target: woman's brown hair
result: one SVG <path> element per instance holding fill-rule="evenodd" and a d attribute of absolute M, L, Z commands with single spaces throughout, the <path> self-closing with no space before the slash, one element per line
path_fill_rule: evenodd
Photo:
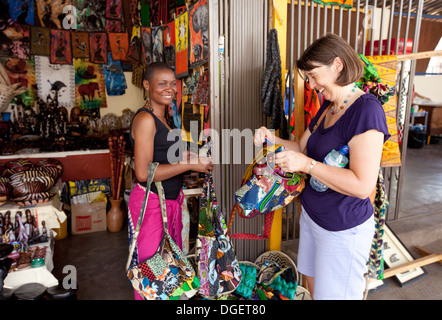
<path fill-rule="evenodd" d="M 336 57 L 340 57 L 343 63 L 343 68 L 336 81 L 336 85 L 344 86 L 359 80 L 362 77 L 364 69 L 362 62 L 355 50 L 343 39 L 337 35 L 330 33 L 313 42 L 304 52 L 300 59 L 297 62 L 297 70 L 308 71 L 323 65 L 331 65 Z"/>

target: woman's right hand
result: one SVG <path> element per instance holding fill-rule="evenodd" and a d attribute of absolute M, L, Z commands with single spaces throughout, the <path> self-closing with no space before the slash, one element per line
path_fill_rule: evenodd
<path fill-rule="evenodd" d="M 206 173 L 207 174 L 212 171 L 213 171 L 214 165 L 212 159 L 208 157 L 198 157 L 198 161 L 197 163 L 193 165 L 193 171 Z"/>
<path fill-rule="evenodd" d="M 258 146 L 262 147 L 263 143 L 264 143 L 266 138 L 273 143 L 274 143 L 275 139 L 275 137 L 273 133 L 265 127 L 263 126 L 256 130 L 254 137 L 254 143 L 257 147 Z"/>

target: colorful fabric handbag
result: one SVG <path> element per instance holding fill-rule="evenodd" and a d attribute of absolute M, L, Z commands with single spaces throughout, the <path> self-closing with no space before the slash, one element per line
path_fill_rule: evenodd
<path fill-rule="evenodd" d="M 189 298 L 196 294 L 199 286 L 199 280 L 193 268 L 178 246 L 173 240 L 168 231 L 167 222 L 167 216 L 164 192 L 161 182 L 155 182 L 159 194 L 160 204 L 163 220 L 164 236 L 155 254 L 143 262 L 137 264 L 132 262 L 138 236 L 144 216 L 152 182 L 158 163 L 150 163 L 148 173 L 148 177 L 146 191 L 141 208 L 140 216 L 134 231 L 126 267 L 128 279 L 132 284 L 135 290 L 146 300 L 177 300 L 185 298 Z"/>
<path fill-rule="evenodd" d="M 235 192 L 236 205 L 239 206 L 238 214 L 244 218 L 251 218 L 261 214 L 266 214 L 281 208 L 289 204 L 295 197 L 299 195 L 304 188 L 305 184 L 305 175 L 301 173 L 286 173 L 282 171 L 274 163 L 274 157 L 276 152 L 283 151 L 284 147 L 280 145 L 268 144 L 266 143 L 255 158 L 253 162 L 248 168 L 243 178 L 241 188 Z"/>
<path fill-rule="evenodd" d="M 199 293 L 204 297 L 210 299 L 219 299 L 233 292 L 238 286 L 241 280 L 242 274 L 233 247 L 227 234 L 227 228 L 224 217 L 217 202 L 213 185 L 212 173 L 209 173 L 205 179 L 202 197 L 202 202 L 200 207 L 198 223 L 198 233 L 196 247 L 196 254 L 199 278 L 200 282 Z"/>

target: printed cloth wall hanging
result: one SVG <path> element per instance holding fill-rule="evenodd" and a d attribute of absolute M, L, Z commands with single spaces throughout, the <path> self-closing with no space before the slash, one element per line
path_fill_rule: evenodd
<path fill-rule="evenodd" d="M 29 59 L 30 51 L 30 26 L 24 25 L 14 24 L 0 31 L 3 35 L 1 36 L 2 40 L 2 43 L 0 47 L 0 56 L 23 59 L 25 60 Z"/>
<path fill-rule="evenodd" d="M 127 52 L 129 47 L 129 43 L 128 34 L 126 33 L 108 33 L 110 51 L 112 56 L 113 61 L 114 60 L 126 60 L 127 56 Z"/>
<path fill-rule="evenodd" d="M 315 2 L 322 5 L 329 5 L 331 6 L 336 5 L 340 6 L 345 9 L 349 9 L 353 7 L 353 0 L 312 0 Z"/>
<path fill-rule="evenodd" d="M 183 95 L 182 100 L 182 139 L 187 142 L 202 143 L 202 141 L 199 141 L 199 135 L 202 130 L 203 126 L 204 114 L 204 106 L 194 105 L 189 101 L 190 97 L 189 95 Z"/>
<path fill-rule="evenodd" d="M 175 20 L 175 25 L 176 47 L 176 66 L 175 70 L 177 78 L 181 78 L 185 77 L 189 75 L 188 66 L 188 48 L 189 44 L 188 33 L 188 13 L 187 11 L 179 15 Z"/>
<path fill-rule="evenodd" d="M 143 26 L 149 26 L 150 24 L 150 12 L 149 1 L 147 0 L 140 0 L 141 10 L 140 8 L 141 24 Z"/>
<path fill-rule="evenodd" d="M 57 30 L 51 29 L 51 49 L 50 62 L 53 64 L 72 64 L 72 59 L 71 39 L 71 35 L 70 31 L 66 30 Z"/>
<path fill-rule="evenodd" d="M 153 62 L 164 62 L 163 47 L 163 36 L 162 27 L 158 26 L 159 27 L 152 27 L 152 42 L 153 46 L 152 48 Z"/>
<path fill-rule="evenodd" d="M 85 112 L 99 117 L 99 108 L 103 108 L 107 107 L 106 98 L 104 76 L 100 66 L 85 59 L 74 59 L 75 73 L 75 88 L 76 92 L 75 97 L 75 105 Z"/>
<path fill-rule="evenodd" d="M 280 53 L 278 41 L 278 34 L 276 29 L 272 29 L 269 33 L 266 50 L 266 60 L 265 71 L 261 93 L 261 100 L 263 104 L 263 111 L 266 116 L 271 118 L 270 129 L 279 130 L 279 136 L 284 139 L 289 139 L 287 121 L 283 111 L 284 107 L 282 97 L 283 88 L 282 81 L 282 75 Z"/>
<path fill-rule="evenodd" d="M 77 17 L 77 30 L 84 31 L 105 31 L 106 2 L 101 0 L 72 0 L 72 4 L 76 9 Z"/>
<path fill-rule="evenodd" d="M 113 32 L 118 33 L 123 31 L 123 25 L 122 21 L 118 20 L 114 20 L 106 19 L 106 31 L 109 32 Z"/>
<path fill-rule="evenodd" d="M 197 86 L 195 96 L 193 100 L 193 103 L 201 105 L 208 105 L 209 103 L 209 96 L 210 92 L 209 83 L 209 71 L 207 70 L 200 75 Z"/>
<path fill-rule="evenodd" d="M 85 32 L 72 32 L 71 36 L 72 40 L 72 46 L 73 58 L 84 58 L 88 59 L 90 50 L 89 47 L 89 33 Z"/>
<path fill-rule="evenodd" d="M 180 129 L 181 129 L 182 124 L 181 117 L 181 107 L 182 97 L 181 90 L 182 92 L 181 85 L 181 80 L 177 80 L 176 85 L 177 89 L 176 100 L 171 103 L 168 107 L 168 113 L 170 118 L 172 118 L 173 122 L 175 128 Z"/>
<path fill-rule="evenodd" d="M 225 220 L 217 201 L 213 184 L 213 180 L 212 173 L 208 173 L 205 178 L 198 221 L 198 232 L 196 248 L 196 254 L 198 270 L 198 274 L 200 281 L 199 293 L 204 297 L 210 299 L 218 299 L 236 290 L 241 280 L 242 275 L 239 263 L 236 258 L 235 252 L 228 235 Z"/>
<path fill-rule="evenodd" d="M 321 104 L 316 90 L 315 89 L 311 89 L 307 81 L 304 81 L 304 111 L 305 119 L 304 117 L 305 124 L 305 128 L 307 128 L 309 124 L 314 117 L 317 113 L 320 108 Z M 295 110 L 294 108 L 292 115 L 289 127 L 290 132 L 294 135 L 296 135 L 295 130 Z"/>
<path fill-rule="evenodd" d="M 32 27 L 31 28 L 31 43 L 30 50 L 31 54 L 36 55 L 38 55 L 49 56 L 51 52 L 50 49 L 50 29 L 42 27 L 38 27 L 34 26 Z"/>
<path fill-rule="evenodd" d="M 383 151 L 381 161 L 381 167 L 392 167 L 401 165 L 401 158 L 398 135 L 398 128 L 396 119 L 397 99 L 396 94 L 390 95 L 390 92 L 377 91 L 378 93 L 388 95 L 388 97 L 384 99 L 383 107 L 386 115 L 388 129 L 391 136 L 383 145 Z M 365 74 L 364 78 L 368 78 L 368 81 L 375 82 L 377 77 L 381 79 L 377 82 L 394 89 L 396 85 L 396 76 L 397 56 L 365 56 L 366 60 L 362 59 L 365 65 Z M 372 71 L 372 77 L 366 72 L 370 70 L 370 63 L 375 68 L 374 70 L 377 74 Z M 363 89 L 362 84 L 360 87 Z"/>
<path fill-rule="evenodd" d="M 20 24 L 27 25 L 34 25 L 34 0 L 25 0 L 21 1 L 11 0 L 7 0 L 3 2 L 6 2 L 9 7 L 9 15 L 13 22 Z M 2 11 L 2 16 L 4 13 Z"/>
<path fill-rule="evenodd" d="M 90 33 L 89 36 L 90 59 L 91 62 L 98 63 L 107 63 L 107 48 L 108 46 L 107 41 L 107 37 L 106 33 Z"/>
<path fill-rule="evenodd" d="M 121 0 L 106 0 L 106 16 L 105 14 L 106 19 L 110 19 L 121 20 L 122 14 L 122 5 Z"/>
<path fill-rule="evenodd" d="M 175 22 L 173 21 L 163 26 L 163 46 L 164 62 L 168 64 L 171 68 L 175 70 L 176 59 L 175 38 Z"/>
<path fill-rule="evenodd" d="M 4 58 L 0 58 L 0 62 L 4 67 L 7 74 L 12 85 L 19 83 L 21 87 L 28 88 L 27 91 L 21 94 L 20 97 L 24 105 L 28 106 L 32 106 L 35 100 L 35 92 L 34 88 L 36 84 L 35 67 L 35 62 L 34 57 L 29 58 L 31 59 L 26 60 L 11 58 Z"/>
<path fill-rule="evenodd" d="M 102 65 L 107 94 L 110 96 L 119 96 L 125 94 L 127 87 L 125 76 L 120 61 L 115 61 L 112 59 L 112 55 L 109 51 L 108 56 L 108 63 Z"/>
<path fill-rule="evenodd" d="M 146 65 L 148 65 L 153 62 L 153 56 L 152 54 L 153 50 L 152 33 L 152 29 L 149 27 L 141 27 L 141 37 L 144 55 L 145 55 Z"/>
<path fill-rule="evenodd" d="M 36 79 L 38 86 L 38 96 L 48 103 L 57 98 L 59 106 L 68 107 L 74 107 L 75 95 L 75 73 L 73 65 L 65 64 L 51 64 L 49 58 L 44 56 L 35 56 L 35 67 Z"/>
<path fill-rule="evenodd" d="M 192 95 L 196 93 L 196 90 L 200 75 L 199 71 L 195 70 L 193 70 L 193 72 L 187 77 L 183 78 L 182 83 L 183 90 L 182 93 L 183 95 L 187 95 L 191 94 Z"/>
<path fill-rule="evenodd" d="M 160 24 L 159 7 L 159 0 L 148 0 L 149 4 L 150 12 L 149 14 L 150 22 L 152 25 L 158 25 Z"/>
<path fill-rule="evenodd" d="M 35 0 L 37 12 L 39 23 L 36 22 L 36 24 L 44 27 L 55 29 L 63 29 L 63 23 L 60 17 L 64 17 L 63 10 L 65 6 L 65 0 L 53 0 L 49 1 L 45 0 Z"/>
<path fill-rule="evenodd" d="M 209 54 L 208 19 L 208 11 L 207 0 L 200 0 L 192 5 L 189 9 L 189 29 L 190 35 L 189 58 L 189 64 L 190 68 L 194 68 L 201 65 L 208 61 Z"/>

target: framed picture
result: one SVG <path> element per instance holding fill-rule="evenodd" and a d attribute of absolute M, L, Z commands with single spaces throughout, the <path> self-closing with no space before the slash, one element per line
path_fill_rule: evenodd
<path fill-rule="evenodd" d="M 414 260 L 413 256 L 411 254 L 388 226 L 387 223 L 384 228 L 385 233 L 384 236 L 384 261 L 387 266 L 391 268 L 405 264 Z M 401 285 L 402 286 L 409 281 L 415 279 L 420 276 L 424 275 L 426 273 L 423 268 L 419 267 L 402 273 L 394 275 Z"/>

